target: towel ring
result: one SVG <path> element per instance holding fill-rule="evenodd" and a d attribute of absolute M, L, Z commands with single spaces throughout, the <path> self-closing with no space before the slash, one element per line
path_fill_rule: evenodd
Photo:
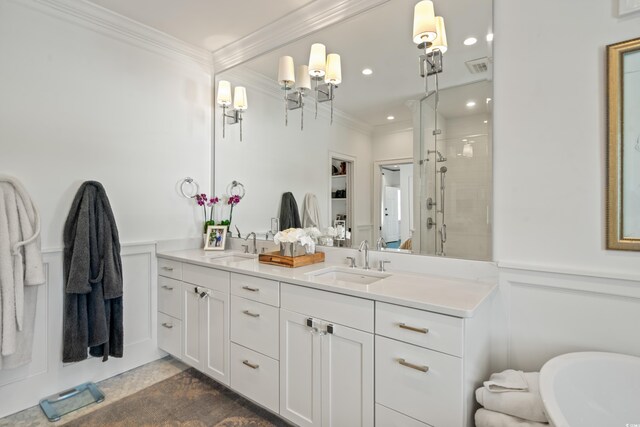
<path fill-rule="evenodd" d="M 190 177 L 187 177 L 182 180 L 182 182 L 180 186 L 180 190 L 184 198 L 192 198 L 197 197 L 195 196 L 199 194 L 199 185 L 194 179 Z M 185 184 L 189 184 L 190 189 L 193 190 L 192 193 L 189 193 L 185 192 Z"/>
<path fill-rule="evenodd" d="M 234 180 L 227 187 L 227 194 L 231 196 L 236 195 L 240 197 L 241 200 L 244 197 L 246 192 L 243 184 L 239 182 Z M 234 190 L 236 191 L 234 194 Z"/>

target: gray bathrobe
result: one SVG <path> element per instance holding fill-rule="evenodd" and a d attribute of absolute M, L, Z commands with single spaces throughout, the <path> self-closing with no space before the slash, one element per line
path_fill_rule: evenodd
<path fill-rule="evenodd" d="M 64 270 L 65 284 L 63 362 L 76 362 L 87 358 L 87 347 L 91 356 L 102 357 L 105 362 L 109 356 L 123 357 L 123 280 L 119 236 L 114 216 L 104 188 L 99 182 L 87 181 L 80 187 L 72 204 L 64 229 Z"/>
<path fill-rule="evenodd" d="M 280 211 L 280 230 L 285 230 L 291 228 L 301 228 L 302 224 L 301 224 L 299 212 L 297 203 L 294 196 L 291 192 L 285 192 L 282 197 Z"/>

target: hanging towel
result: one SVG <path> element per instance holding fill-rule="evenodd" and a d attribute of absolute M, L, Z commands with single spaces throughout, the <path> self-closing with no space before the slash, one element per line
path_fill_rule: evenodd
<path fill-rule="evenodd" d="M 302 225 L 300 219 L 297 202 L 291 192 L 285 192 L 282 197 L 280 211 L 280 230 L 285 230 L 291 228 L 301 228 Z"/>
<path fill-rule="evenodd" d="M 549 427 L 549 424 L 526 420 L 516 417 L 500 413 L 481 408 L 475 414 L 475 421 L 476 427 Z"/>
<path fill-rule="evenodd" d="M 45 280 L 40 241 L 40 220 L 38 210 L 25 189 L 15 178 L 0 174 L 0 351 L 0 369 L 11 369 L 30 362 L 33 339 L 33 331 L 37 299 L 37 285 L 43 284 Z"/>
<path fill-rule="evenodd" d="M 526 374 L 522 371 L 518 371 L 509 369 L 502 372 L 492 374 L 489 380 L 484 382 L 483 384 L 490 392 L 502 392 L 525 391 L 529 391 L 529 384 L 528 380 L 537 385 L 538 381 L 537 376 L 531 376 L 536 373 L 528 373 Z"/>
<path fill-rule="evenodd" d="M 87 347 L 91 356 L 102 357 L 105 362 L 109 356 L 123 357 L 123 281 L 119 237 L 115 219 L 105 189 L 99 182 L 87 181 L 81 185 L 74 199 L 65 224 L 64 233 L 64 287 L 65 291 L 63 341 L 63 362 L 76 362 L 87 358 Z"/>
<path fill-rule="evenodd" d="M 317 197 L 311 193 L 307 193 L 304 198 L 302 212 L 302 227 L 304 228 L 315 227 L 321 230 L 320 219 L 320 213 L 318 205 Z"/>

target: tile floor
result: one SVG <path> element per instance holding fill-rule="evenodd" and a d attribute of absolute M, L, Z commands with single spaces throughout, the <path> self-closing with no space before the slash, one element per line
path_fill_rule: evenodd
<path fill-rule="evenodd" d="M 156 383 L 164 380 L 188 368 L 188 366 L 177 360 L 168 356 L 105 380 L 98 383 L 98 385 L 106 397 L 104 402 L 99 404 L 93 404 L 62 417 L 60 421 L 53 423 L 48 421 L 38 405 L 4 418 L 0 419 L 0 427 L 18 427 L 59 426 L 93 411 L 139 391 Z"/>

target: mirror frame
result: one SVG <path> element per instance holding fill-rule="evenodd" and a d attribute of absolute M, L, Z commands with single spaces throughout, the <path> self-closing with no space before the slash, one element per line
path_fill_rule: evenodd
<path fill-rule="evenodd" d="M 608 125 L 607 173 L 606 228 L 606 249 L 640 251 L 640 236 L 630 237 L 624 237 L 623 232 L 624 218 L 622 212 L 622 172 L 623 140 L 624 112 L 622 103 L 625 95 L 623 81 L 623 58 L 625 53 L 640 51 L 640 38 L 607 45 L 607 89 L 608 111 L 607 119 Z"/>

